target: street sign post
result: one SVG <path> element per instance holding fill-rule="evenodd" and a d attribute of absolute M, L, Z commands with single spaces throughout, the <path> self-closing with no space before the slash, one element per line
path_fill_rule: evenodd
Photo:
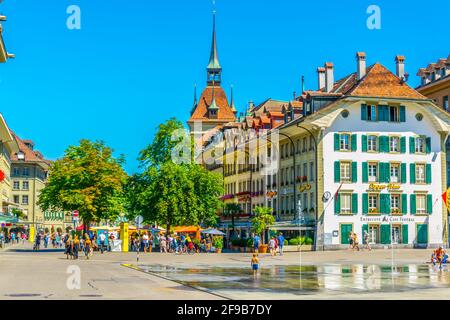
<path fill-rule="evenodd" d="M 140 215 L 138 215 L 137 217 L 136 215 L 135 222 L 136 226 L 138 229 L 142 227 L 143 219 L 144 218 Z"/>

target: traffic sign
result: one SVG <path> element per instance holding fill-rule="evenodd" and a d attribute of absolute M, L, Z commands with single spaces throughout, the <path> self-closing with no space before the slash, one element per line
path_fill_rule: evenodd
<path fill-rule="evenodd" d="M 79 215 L 79 211 L 78 210 L 74 210 L 73 212 L 73 216 L 76 217 L 80 216 Z"/>

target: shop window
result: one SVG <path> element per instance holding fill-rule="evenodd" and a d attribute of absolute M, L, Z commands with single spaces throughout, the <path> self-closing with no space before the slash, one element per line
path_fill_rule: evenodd
<path fill-rule="evenodd" d="M 370 151 L 374 152 L 378 151 L 378 137 L 374 135 L 369 135 L 367 138 L 367 150 Z"/>
<path fill-rule="evenodd" d="M 377 182 L 378 180 L 378 163 L 368 163 L 368 178 L 369 182 Z"/>
<path fill-rule="evenodd" d="M 340 146 L 340 150 L 345 151 L 349 151 L 350 149 L 350 135 L 348 134 L 340 134 L 339 138 Z"/>
<path fill-rule="evenodd" d="M 375 214 L 379 213 L 379 194 L 369 194 L 368 197 L 368 205 L 369 213 Z"/>
<path fill-rule="evenodd" d="M 425 214 L 427 211 L 427 202 L 426 204 L 427 198 L 425 194 L 417 194 L 416 197 L 416 213 L 419 214 Z"/>
<path fill-rule="evenodd" d="M 389 151 L 395 153 L 401 152 L 400 151 L 400 138 L 398 137 L 389 137 Z"/>
<path fill-rule="evenodd" d="M 391 194 L 390 197 L 390 210 L 392 214 L 397 214 L 401 213 L 401 196 L 398 194 Z"/>
<path fill-rule="evenodd" d="M 415 167 L 415 179 L 416 183 L 425 183 L 425 164 L 416 164 Z"/>

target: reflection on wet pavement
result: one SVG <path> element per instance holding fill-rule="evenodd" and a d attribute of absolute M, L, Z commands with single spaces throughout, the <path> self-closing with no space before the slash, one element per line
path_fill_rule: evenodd
<path fill-rule="evenodd" d="M 413 289 L 445 288 L 450 286 L 450 273 L 445 266 L 442 271 L 432 265 L 416 265 L 392 266 L 355 264 L 357 265 L 338 265 L 282 266 L 268 266 L 261 269 L 258 278 L 254 279 L 250 268 L 234 267 L 219 267 L 205 266 L 192 268 L 188 267 L 177 267 L 161 265 L 147 265 L 133 266 L 138 269 L 155 274 L 201 289 L 205 289 L 215 292 L 232 292 L 236 290 L 258 293 L 282 293 L 290 295 L 306 295 L 318 293 L 336 293 L 343 292 L 348 293 L 381 292 L 400 292 Z"/>

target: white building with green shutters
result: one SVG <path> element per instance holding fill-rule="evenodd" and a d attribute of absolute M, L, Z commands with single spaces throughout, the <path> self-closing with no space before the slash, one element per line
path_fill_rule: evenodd
<path fill-rule="evenodd" d="M 365 68 L 365 53 L 357 53 L 357 71 L 336 82 L 333 76 L 333 64 L 327 63 L 324 68 L 319 68 L 319 91 L 306 91 L 303 97 L 304 116 L 284 126 L 280 130 L 291 135 L 309 130 L 317 142 L 316 160 L 318 177 L 317 182 L 317 198 L 316 249 L 337 249 L 348 248 L 350 231 L 356 233 L 361 248 L 365 232 L 372 247 L 387 247 L 394 243 L 397 247 L 434 247 L 448 244 L 448 215 L 441 196 L 447 185 L 445 170 L 446 151 L 445 145 L 450 129 L 450 116 L 425 97 L 407 85 L 404 72 L 404 57 L 396 56 L 397 75 L 378 63 Z"/>

